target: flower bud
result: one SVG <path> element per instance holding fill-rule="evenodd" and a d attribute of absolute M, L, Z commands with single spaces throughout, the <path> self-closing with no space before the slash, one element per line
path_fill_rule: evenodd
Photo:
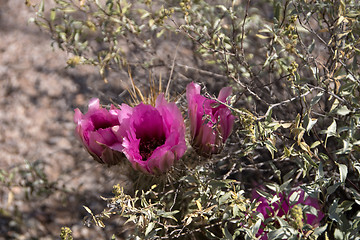
<path fill-rule="evenodd" d="M 87 150 L 97 162 L 105 164 L 114 165 L 120 162 L 123 155 L 121 152 L 122 148 L 122 138 L 114 134 L 114 130 L 120 127 L 118 117 L 119 110 L 112 106 L 110 110 L 101 107 L 99 103 L 99 99 L 95 98 L 90 100 L 88 107 L 88 112 L 83 115 L 79 109 L 75 109 L 74 122 L 77 124 L 76 129 L 76 134 Z"/>
<path fill-rule="evenodd" d="M 188 109 L 190 124 L 191 144 L 197 152 L 199 154 L 207 157 L 221 152 L 222 149 L 225 142 L 229 136 L 232 130 L 235 118 L 228 107 L 212 99 L 208 99 L 200 94 L 200 85 L 197 84 L 193 83 L 188 84 L 186 90 L 186 95 L 188 103 Z M 232 87 L 226 87 L 221 89 L 218 98 L 219 101 L 226 103 L 228 97 L 232 91 Z"/>

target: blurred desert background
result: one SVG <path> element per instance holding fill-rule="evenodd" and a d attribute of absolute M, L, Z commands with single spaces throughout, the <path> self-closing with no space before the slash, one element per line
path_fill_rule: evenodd
<path fill-rule="evenodd" d="M 88 100 L 92 97 L 101 97 L 109 89 L 115 94 L 123 92 L 118 82 L 111 82 L 104 84 L 95 68 L 84 67 L 75 69 L 66 68 L 67 54 L 51 44 L 50 36 L 33 24 L 28 23 L 29 18 L 34 17 L 35 11 L 25 5 L 25 0 L 0 0 L 0 155 L 0 239 L 58 239 L 62 225 L 71 227 L 75 239 L 111 239 L 106 230 L 114 231 L 110 222 L 105 231 L 95 226 L 89 228 L 84 225 L 82 219 L 88 214 L 82 206 L 85 205 L 96 211 L 104 208 L 107 203 L 99 198 L 111 194 L 112 186 L 120 181 L 116 171 L 107 169 L 94 162 L 74 137 L 73 109 L 79 107 L 82 111 L 86 110 Z"/>

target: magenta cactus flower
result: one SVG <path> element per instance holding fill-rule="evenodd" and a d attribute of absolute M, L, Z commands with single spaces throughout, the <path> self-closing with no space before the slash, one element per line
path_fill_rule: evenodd
<path fill-rule="evenodd" d="M 228 107 L 223 104 L 221 104 L 215 100 L 206 98 L 200 94 L 201 86 L 197 84 L 193 83 L 188 84 L 186 90 L 186 95 L 188 103 L 188 109 L 190 124 L 191 143 L 197 153 L 204 156 L 208 156 L 219 153 L 222 149 L 223 145 L 229 136 L 232 130 L 235 118 Z M 218 100 L 227 104 L 227 99 L 232 91 L 232 87 L 223 87 L 219 93 Z"/>
<path fill-rule="evenodd" d="M 290 192 L 288 196 L 282 193 L 277 194 L 278 200 L 272 203 L 269 202 L 265 197 L 261 197 L 255 190 L 252 193 L 252 198 L 257 200 L 260 203 L 257 208 L 256 211 L 261 213 L 264 217 L 265 220 L 275 216 L 279 217 L 286 216 L 286 220 L 289 220 L 288 216 L 292 219 L 297 218 L 301 220 L 301 224 L 305 223 L 315 227 L 319 226 L 320 222 L 325 215 L 320 211 L 320 206 L 317 199 L 310 197 L 305 198 L 305 194 L 302 189 L 298 189 Z M 302 212 L 297 210 L 302 208 L 300 206 L 311 206 L 318 210 L 316 215 L 305 213 L 305 219 L 303 219 Z M 267 232 L 264 231 L 265 226 L 263 223 L 257 234 L 257 237 L 261 236 L 261 240 L 268 240 Z M 294 194 L 298 194 L 295 202 L 290 203 L 290 197 Z M 297 214 L 301 216 L 293 216 Z"/>
<path fill-rule="evenodd" d="M 88 107 L 88 111 L 84 116 L 79 109 L 75 109 L 74 122 L 77 124 L 76 129 L 76 134 L 87 150 L 92 155 L 94 159 L 100 163 L 111 165 L 117 164 L 123 156 L 121 152 L 122 148 L 122 138 L 114 134 L 113 128 L 119 128 L 119 123 L 118 116 L 119 110 L 112 106 L 110 110 L 100 107 L 99 99 L 95 98 L 90 100 Z"/>
<path fill-rule="evenodd" d="M 123 137 L 122 150 L 132 165 L 134 169 L 142 171 L 149 174 L 158 174 L 163 173 L 170 169 L 174 162 L 181 158 L 185 152 L 187 148 L 185 140 L 185 127 L 183 118 L 180 111 L 173 102 L 168 103 L 165 99 L 162 93 L 156 99 L 155 107 L 150 105 L 141 103 L 133 108 L 125 104 L 120 105 L 121 111 L 119 115 L 119 119 L 120 127 L 115 130 L 116 134 Z"/>

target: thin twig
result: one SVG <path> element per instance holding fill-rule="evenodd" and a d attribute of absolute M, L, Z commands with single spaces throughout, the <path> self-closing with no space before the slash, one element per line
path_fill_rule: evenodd
<path fill-rule="evenodd" d="M 202 74 L 205 74 L 209 76 L 214 77 L 225 79 L 228 79 L 228 77 L 224 75 L 219 74 L 205 70 L 193 67 L 190 66 L 177 63 L 174 65 L 184 68 L 186 70 L 190 69 L 198 72 Z"/>
<path fill-rule="evenodd" d="M 175 53 L 173 58 L 172 65 L 169 78 L 166 89 L 165 93 L 165 97 L 166 96 L 168 100 L 169 98 L 169 91 L 170 85 L 172 78 L 173 72 L 175 65 L 175 61 L 177 56 L 178 50 L 179 45 L 181 41 L 181 39 L 180 39 L 177 44 Z"/>
<path fill-rule="evenodd" d="M 243 46 L 244 34 L 245 30 L 245 26 L 246 20 L 248 16 L 248 11 L 250 3 L 251 0 L 248 0 L 245 12 L 245 14 L 242 25 L 241 30 L 242 31 L 240 41 L 241 51 L 243 56 L 245 56 L 245 54 Z"/>
<path fill-rule="evenodd" d="M 335 53 L 334 49 L 331 48 L 325 40 L 318 35 L 311 27 L 311 26 L 309 27 L 302 23 L 300 19 L 299 20 L 300 25 L 306 29 L 308 31 L 313 34 L 329 49 L 332 54 L 336 54 Z M 345 69 L 353 78 L 359 85 L 360 83 L 360 79 L 358 79 L 355 75 L 346 65 L 341 59 L 337 59 L 338 61 Z"/>

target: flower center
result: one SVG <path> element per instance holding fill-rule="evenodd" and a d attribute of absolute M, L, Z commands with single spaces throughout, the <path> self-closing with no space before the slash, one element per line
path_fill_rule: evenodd
<path fill-rule="evenodd" d="M 140 140 L 139 151 L 143 161 L 146 161 L 152 154 L 155 149 L 165 143 L 165 137 L 161 137 L 160 139 L 158 138 L 143 138 Z"/>
<path fill-rule="evenodd" d="M 95 130 L 102 129 L 104 129 L 112 127 L 114 125 L 110 122 L 102 122 L 100 123 L 95 123 L 94 126 Z"/>

